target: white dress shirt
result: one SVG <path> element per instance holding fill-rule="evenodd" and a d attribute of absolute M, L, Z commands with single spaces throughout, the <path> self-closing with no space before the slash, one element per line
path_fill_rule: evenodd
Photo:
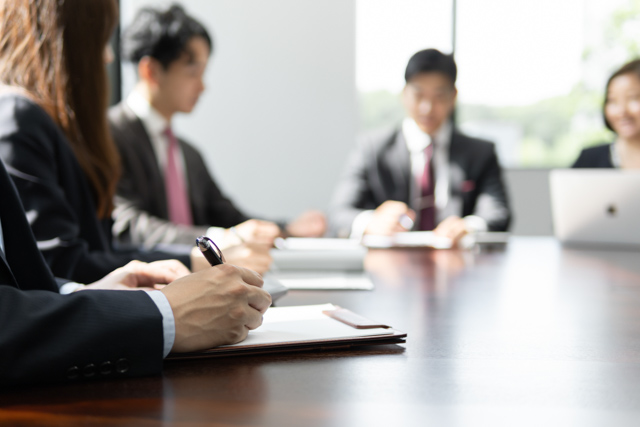
<path fill-rule="evenodd" d="M 432 165 L 434 169 L 435 185 L 434 195 L 436 210 L 436 225 L 445 219 L 443 215 L 450 201 L 450 173 L 449 150 L 453 129 L 451 122 L 444 123 L 436 133 L 434 138 L 421 130 L 412 118 L 404 118 L 402 125 L 402 131 L 407 148 L 410 154 L 411 174 L 413 178 L 410 185 L 411 202 L 409 206 L 419 214 L 421 195 L 420 181 L 426 165 L 425 150 L 430 144 L 434 144 Z M 352 226 L 351 238 L 360 238 L 364 233 L 373 214 L 373 210 L 362 211 L 354 220 Z M 466 227 L 469 232 L 478 231 L 486 231 L 489 227 L 484 219 L 474 215 L 464 217 Z"/>
<path fill-rule="evenodd" d="M 621 143 L 617 138 L 612 145 L 611 143 L 610 150 L 610 154 L 612 163 L 615 168 L 621 168 L 621 153 L 620 155 L 621 147 Z"/>

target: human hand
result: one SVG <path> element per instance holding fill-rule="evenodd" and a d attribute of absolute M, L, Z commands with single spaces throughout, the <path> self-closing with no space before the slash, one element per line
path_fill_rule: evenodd
<path fill-rule="evenodd" d="M 185 352 L 203 350 L 221 345 L 237 343 L 245 339 L 249 330 L 259 327 L 262 323 L 262 317 L 271 303 L 271 296 L 262 289 L 263 280 L 258 274 L 250 270 L 228 264 L 216 266 L 182 278 L 175 281 L 161 290 L 166 297 L 172 309 L 175 321 L 175 339 L 172 352 Z"/>
<path fill-rule="evenodd" d="M 416 216 L 415 212 L 408 207 L 405 203 L 397 201 L 386 201 L 379 206 L 374 212 L 370 222 L 365 230 L 365 234 L 382 235 L 391 235 L 397 232 L 402 232 L 407 231 L 406 227 L 402 225 L 401 220 L 404 215 L 414 221 Z"/>
<path fill-rule="evenodd" d="M 286 230 L 289 235 L 295 237 L 322 237 L 326 231 L 327 227 L 327 222 L 324 213 L 314 210 L 310 210 L 304 212 L 294 220 L 286 225 Z"/>
<path fill-rule="evenodd" d="M 254 219 L 250 219 L 229 229 L 225 230 L 223 240 L 220 247 L 223 249 L 242 244 L 243 243 L 251 243 L 272 246 L 276 237 L 280 236 L 280 229 L 277 224 L 272 222 Z"/>
<path fill-rule="evenodd" d="M 269 251 L 270 251 L 271 246 L 265 245 L 244 243 L 246 244 L 237 245 L 223 250 L 223 254 L 227 263 L 253 270 L 261 274 L 269 270 L 272 262 L 272 258 Z"/>
<path fill-rule="evenodd" d="M 146 263 L 138 261 L 131 261 L 126 265 L 113 271 L 103 278 L 98 281 L 78 289 L 79 290 L 94 290 L 98 289 L 105 290 L 150 290 L 157 289 L 163 286 L 190 273 L 186 266 L 176 260 L 164 260 L 150 263 Z"/>
<path fill-rule="evenodd" d="M 446 237 L 452 240 L 453 245 L 455 245 L 459 242 L 461 238 L 465 236 L 468 232 L 465 221 L 461 218 L 456 216 L 450 216 L 441 222 L 434 230 L 434 234 L 441 236 Z"/>

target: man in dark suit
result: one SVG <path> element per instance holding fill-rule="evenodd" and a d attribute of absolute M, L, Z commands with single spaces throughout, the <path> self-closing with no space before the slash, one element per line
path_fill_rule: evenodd
<path fill-rule="evenodd" d="M 402 95 L 404 105 L 409 117 L 404 120 L 400 128 L 366 136 L 358 145 L 349 159 L 345 173 L 335 192 L 331 205 L 330 222 L 336 235 L 357 237 L 366 234 L 389 234 L 410 229 L 431 230 L 457 241 L 467 233 L 477 231 L 505 231 L 509 225 L 510 213 L 500 167 L 492 143 L 464 136 L 453 127 L 451 120 L 457 94 L 455 85 L 457 68 L 452 56 L 443 54 L 435 49 L 428 49 L 415 53 L 408 63 L 405 74 L 406 85 Z"/>
<path fill-rule="evenodd" d="M 205 233 L 225 247 L 247 241 L 271 245 L 281 230 L 275 223 L 253 219 L 238 209 L 221 191 L 209 173 L 199 152 L 191 145 L 173 135 L 170 125 L 172 117 L 179 112 L 188 113 L 192 111 L 204 89 L 203 77 L 212 49 L 212 40 L 205 28 L 176 5 L 165 11 L 148 8 L 142 9 L 122 37 L 123 57 L 136 65 L 139 79 L 134 91 L 122 102 L 110 110 L 109 117 L 112 135 L 121 153 L 123 173 L 118 189 L 118 199 L 114 217 L 114 233 L 122 243 L 152 247 L 158 244 L 192 243 L 196 237 Z M 312 237 L 323 235 L 326 226 L 324 215 L 318 212 L 308 212 L 282 228 L 287 234 Z"/>
<path fill-rule="evenodd" d="M 228 265 L 210 268 L 177 280 L 159 291 L 89 290 L 62 295 L 59 285 L 67 281 L 55 280 L 38 248 L 14 185 L 0 159 L 0 288 L 0 387 L 16 384 L 73 381 L 88 379 L 113 378 L 156 374 L 161 371 L 163 358 L 170 352 L 189 352 L 240 341 L 246 337 L 248 330 L 258 327 L 272 299 L 261 288 L 262 280 L 252 271 Z M 173 273 L 153 265 L 136 262 L 116 271 L 86 289 L 117 289 L 166 283 Z M 83 286 L 75 283 L 75 289 Z"/>

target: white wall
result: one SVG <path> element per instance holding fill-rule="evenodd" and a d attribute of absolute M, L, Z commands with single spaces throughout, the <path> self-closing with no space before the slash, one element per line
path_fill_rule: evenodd
<path fill-rule="evenodd" d="M 199 147 L 217 181 L 239 206 L 250 214 L 273 218 L 291 218 L 308 208 L 326 208 L 347 154 L 354 143 L 357 123 L 355 77 L 355 0 L 182 0 L 181 4 L 210 30 L 214 39 L 214 53 L 206 75 L 207 88 L 193 114 L 176 117 L 175 132 Z M 170 3 L 146 0 L 121 0 L 121 21 L 125 27 L 141 5 L 166 8 Z M 123 94 L 127 94 L 133 82 L 131 67 L 124 67 Z"/>

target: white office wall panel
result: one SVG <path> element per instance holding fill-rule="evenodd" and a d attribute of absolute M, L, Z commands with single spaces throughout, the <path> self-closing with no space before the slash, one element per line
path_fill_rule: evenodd
<path fill-rule="evenodd" d="M 185 0 L 180 3 L 210 30 L 214 39 L 214 53 L 206 74 L 206 90 L 193 114 L 177 116 L 174 125 L 177 133 L 196 145 L 202 152 L 212 173 L 225 192 L 242 208 L 251 214 L 275 218 L 290 218 L 309 208 L 326 209 L 347 155 L 354 143 L 357 123 L 355 77 L 355 0 Z M 171 3 L 145 0 L 121 0 L 121 20 L 124 26 L 130 22 L 138 8 L 144 5 L 166 7 Z M 134 81 L 132 67 L 124 65 L 123 94 L 127 95 Z"/>

